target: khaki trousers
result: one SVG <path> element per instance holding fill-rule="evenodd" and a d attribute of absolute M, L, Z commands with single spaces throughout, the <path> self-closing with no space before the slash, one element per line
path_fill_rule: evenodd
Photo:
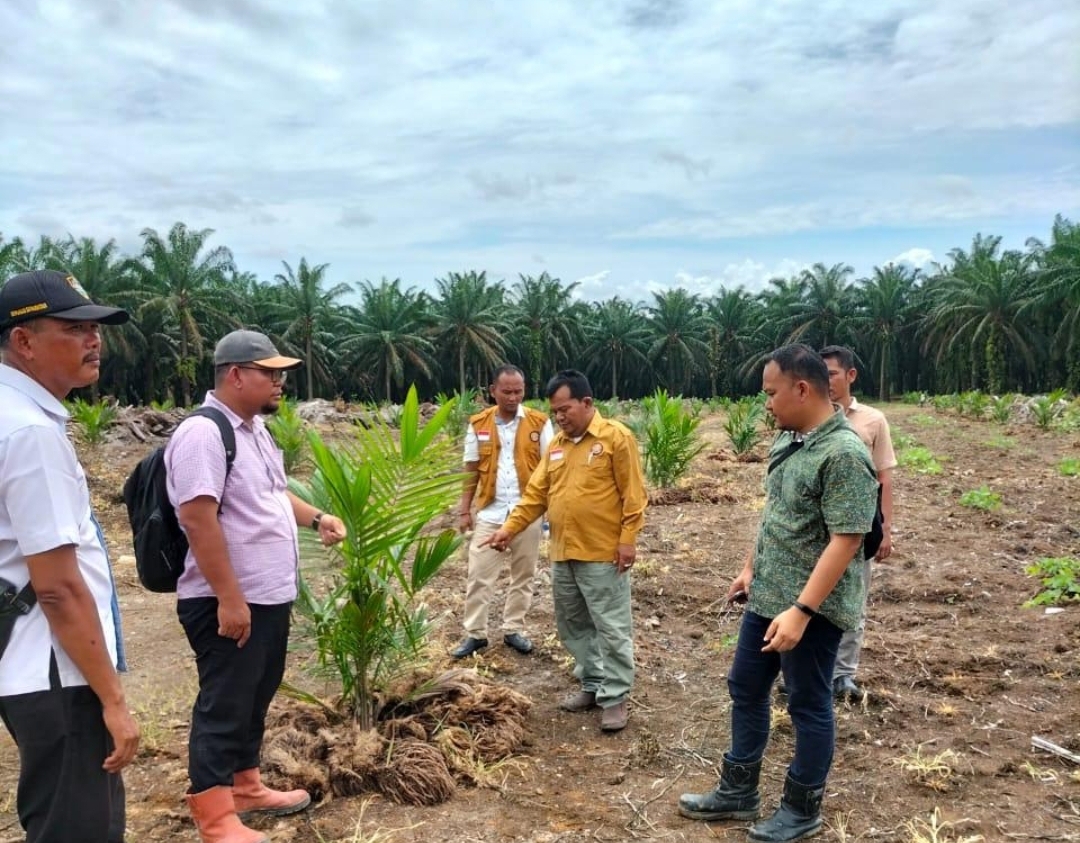
<path fill-rule="evenodd" d="M 860 566 L 859 572 L 863 585 L 863 600 L 859 622 L 855 629 L 844 632 L 840 643 L 833 675 L 834 680 L 843 676 L 854 677 L 859 666 L 861 651 L 863 647 L 868 613 L 870 588 L 872 579 L 872 559 L 860 559 L 850 564 Z"/>
<path fill-rule="evenodd" d="M 510 578 L 503 613 L 503 634 L 524 633 L 525 616 L 533 599 L 533 582 L 538 560 L 542 521 L 538 519 L 514 538 L 505 552 L 499 552 L 490 547 L 480 547 L 481 543 L 495 533 L 501 525 L 476 520 L 469 551 L 467 585 L 465 603 L 464 628 L 470 638 L 487 639 L 489 610 L 498 577 L 503 567 L 508 564 Z"/>
<path fill-rule="evenodd" d="M 605 708 L 624 702 L 630 694 L 635 674 L 631 601 L 631 575 L 629 571 L 619 574 L 613 562 L 566 561 L 552 563 L 552 588 L 557 631 L 562 645 L 575 659 L 574 676 L 581 681 L 582 690 L 595 693 L 597 704 Z"/>

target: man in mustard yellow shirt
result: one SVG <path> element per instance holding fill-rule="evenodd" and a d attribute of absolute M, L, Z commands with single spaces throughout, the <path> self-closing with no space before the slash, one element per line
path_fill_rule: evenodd
<path fill-rule="evenodd" d="M 605 732 L 624 729 L 628 719 L 628 699 L 634 676 L 633 639 L 629 571 L 635 561 L 637 536 L 642 527 L 647 500 L 637 444 L 631 432 L 621 423 L 604 419 L 594 407 L 591 386 L 582 372 L 564 369 L 548 382 L 546 393 L 559 430 L 531 478 L 522 497 L 505 522 L 486 542 L 497 550 L 506 549 L 514 537 L 547 510 L 551 529 L 552 586 L 557 629 L 561 642 L 575 659 L 575 676 L 581 681 L 581 689 L 559 703 L 565 711 L 587 711 L 598 705 L 603 709 L 600 726 Z"/>

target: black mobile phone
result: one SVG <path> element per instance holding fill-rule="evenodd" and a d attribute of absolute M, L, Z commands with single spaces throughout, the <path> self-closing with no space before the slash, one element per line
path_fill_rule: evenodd
<path fill-rule="evenodd" d="M 740 605 L 748 602 L 748 594 L 746 590 L 738 590 L 732 597 L 730 601 L 731 603 Z"/>

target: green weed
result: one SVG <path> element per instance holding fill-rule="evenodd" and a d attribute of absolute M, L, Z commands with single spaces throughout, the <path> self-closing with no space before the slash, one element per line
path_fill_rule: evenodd
<path fill-rule="evenodd" d="M 1066 407 L 1053 424 L 1054 429 L 1063 432 L 1070 433 L 1080 431 L 1080 404 L 1076 402 Z"/>
<path fill-rule="evenodd" d="M 997 434 L 984 442 L 987 447 L 1003 450 L 1009 450 L 1016 446 L 1016 442 L 1015 438 L 1001 434 Z"/>
<path fill-rule="evenodd" d="M 960 504 L 965 507 L 977 509 L 985 511 L 995 511 L 1001 507 L 1002 503 L 1002 499 L 1001 495 L 990 490 L 988 486 L 984 485 L 976 489 L 965 492 L 960 498 Z"/>
<path fill-rule="evenodd" d="M 892 436 L 892 441 L 895 449 L 899 450 L 903 449 L 907 449 L 915 446 L 916 442 L 915 438 L 911 435 L 900 432 L 894 429 Z"/>
<path fill-rule="evenodd" d="M 928 414 L 919 414 L 909 418 L 911 423 L 921 427 L 931 427 L 943 425 L 943 420 Z"/>
<path fill-rule="evenodd" d="M 1080 476 L 1080 458 L 1067 457 L 1062 459 L 1057 468 L 1058 472 L 1061 476 L 1069 477 Z"/>
<path fill-rule="evenodd" d="M 921 446 L 915 446 L 901 451 L 898 455 L 898 462 L 901 467 L 910 469 L 918 473 L 934 475 L 942 473 L 942 464 L 928 448 Z"/>
<path fill-rule="evenodd" d="M 927 396 L 923 393 L 919 391 L 911 391 L 903 394 L 900 398 L 900 402 L 907 405 L 913 405 L 917 406 L 923 403 Z"/>
<path fill-rule="evenodd" d="M 1045 557 L 1025 569 L 1026 574 L 1040 578 L 1042 588 L 1037 595 L 1024 603 L 1025 607 L 1040 606 L 1051 606 L 1073 602 L 1080 602 L 1080 559 L 1073 557 Z"/>

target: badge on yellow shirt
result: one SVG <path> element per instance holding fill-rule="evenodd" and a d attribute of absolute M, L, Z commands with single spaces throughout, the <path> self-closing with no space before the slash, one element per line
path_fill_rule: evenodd
<path fill-rule="evenodd" d="M 564 455 L 563 449 L 559 448 L 549 450 L 549 460 L 552 461 L 561 460 Z"/>

